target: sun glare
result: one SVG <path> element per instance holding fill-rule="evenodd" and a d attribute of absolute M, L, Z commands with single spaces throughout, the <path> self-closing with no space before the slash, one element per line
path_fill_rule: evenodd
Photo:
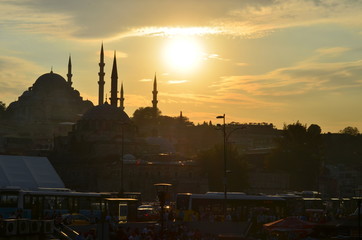
<path fill-rule="evenodd" d="M 188 71 L 197 68 L 202 59 L 203 54 L 202 47 L 196 39 L 192 38 L 178 38 L 176 39 L 171 39 L 165 47 L 164 52 L 164 57 L 167 64 L 174 69 L 180 71 Z"/>

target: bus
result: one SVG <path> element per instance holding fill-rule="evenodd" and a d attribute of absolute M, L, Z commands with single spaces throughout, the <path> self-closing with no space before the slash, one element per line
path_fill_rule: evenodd
<path fill-rule="evenodd" d="M 132 198 L 117 198 L 111 197 L 113 198 L 105 198 L 106 204 L 106 212 L 108 216 L 112 219 L 117 221 L 118 222 L 122 222 L 137 221 L 137 215 L 138 199 Z"/>
<path fill-rule="evenodd" d="M 3 218 L 16 218 L 39 219 L 54 218 L 54 214 L 79 213 L 89 217 L 93 217 L 97 219 L 100 219 L 105 209 L 105 198 L 109 196 L 109 193 L 82 192 L 70 191 L 70 189 L 62 188 L 52 189 L 54 188 L 42 188 L 38 190 L 24 190 L 17 188 L 4 188 L 0 190 L 0 213 Z"/>
<path fill-rule="evenodd" d="M 120 195 L 121 198 L 126 198 L 135 199 L 137 200 L 137 204 L 140 205 L 141 205 L 142 201 L 142 196 L 141 192 L 123 192 L 125 193 L 121 194 Z"/>
<path fill-rule="evenodd" d="M 268 212 L 280 216 L 284 216 L 286 208 L 286 199 L 277 196 L 259 195 L 250 195 L 240 192 L 228 192 L 226 200 L 226 212 L 233 214 L 233 219 L 236 221 L 247 221 L 251 214 L 261 212 Z M 212 214 L 216 220 L 222 220 L 224 216 L 224 212 L 225 196 L 223 192 L 208 192 L 204 194 L 178 193 L 176 199 L 176 216 L 181 220 L 190 221 L 193 215 L 197 215 L 197 218 L 202 219 L 207 215 Z"/>
<path fill-rule="evenodd" d="M 300 195 L 293 193 L 285 193 L 281 194 L 272 195 L 274 196 L 285 199 L 286 203 L 285 205 L 286 207 L 285 212 L 285 216 L 300 216 L 304 215 L 305 211 L 305 199 Z"/>

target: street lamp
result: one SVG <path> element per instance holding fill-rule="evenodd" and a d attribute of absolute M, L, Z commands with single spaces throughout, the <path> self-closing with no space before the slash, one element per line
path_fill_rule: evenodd
<path fill-rule="evenodd" d="M 224 188 L 224 204 L 223 209 L 224 215 L 224 219 L 226 219 L 227 213 L 227 173 L 231 173 L 229 172 L 231 171 L 227 170 L 227 145 L 228 139 L 230 136 L 234 131 L 246 128 L 245 126 L 240 127 L 232 129 L 227 135 L 226 130 L 226 119 L 225 114 L 215 117 L 218 119 L 223 119 L 223 150 L 224 170 L 223 182 Z"/>
<path fill-rule="evenodd" d="M 357 201 L 358 219 L 358 239 L 361 240 L 361 205 L 362 199 L 361 192 L 362 194 L 362 189 L 356 189 L 355 191 L 355 195 L 354 199 Z"/>
<path fill-rule="evenodd" d="M 121 173 L 121 177 L 120 182 L 121 180 L 120 193 L 121 197 L 123 197 L 124 191 L 124 124 L 122 124 L 121 127 L 121 145 L 120 163 L 121 163 L 120 169 Z"/>
<path fill-rule="evenodd" d="M 161 209 L 161 215 L 160 213 L 161 223 L 161 231 L 160 229 L 161 235 L 161 240 L 163 236 L 164 226 L 164 208 L 168 191 L 172 184 L 164 183 L 158 183 L 153 185 L 156 187 L 157 194 Z"/>
<path fill-rule="evenodd" d="M 224 169 L 223 183 L 224 187 L 224 204 L 223 208 L 224 214 L 224 221 L 226 218 L 227 212 L 227 167 L 226 165 L 227 161 L 226 140 L 226 127 L 225 118 L 225 114 L 215 117 L 218 119 L 223 119 L 223 151 Z"/>

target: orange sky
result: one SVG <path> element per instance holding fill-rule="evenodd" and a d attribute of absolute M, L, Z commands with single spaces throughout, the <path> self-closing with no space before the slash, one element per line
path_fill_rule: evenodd
<path fill-rule="evenodd" d="M 43 74 L 52 70 L 66 78 L 68 55 L 72 56 L 74 86 L 84 98 L 97 103 L 97 91 L 99 52 L 102 41 L 106 52 L 105 93 L 109 93 L 113 52 L 117 50 L 119 82 L 123 82 L 125 93 L 125 111 L 131 116 L 136 108 L 151 106 L 152 96 L 152 80 L 156 71 L 158 80 L 159 107 L 164 115 L 177 116 L 181 111 L 194 122 L 216 121 L 215 116 L 226 113 L 227 121 L 272 123 L 278 127 L 299 121 L 305 124 L 319 124 L 324 132 L 337 132 L 347 126 L 362 128 L 362 68 L 362 20 L 360 16 L 362 2 L 343 0 L 275 0 L 186 1 L 156 0 L 123 1 L 115 0 L 100 1 L 88 0 L 66 1 L 33 0 L 15 0 L 0 2 L 3 13 L 0 17 L 1 50 L 0 61 L 0 100 L 8 104 L 15 100 Z"/>

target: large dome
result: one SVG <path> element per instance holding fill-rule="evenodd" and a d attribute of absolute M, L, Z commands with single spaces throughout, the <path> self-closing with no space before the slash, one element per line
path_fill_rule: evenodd
<path fill-rule="evenodd" d="M 18 101 L 11 103 L 7 109 L 6 114 L 9 119 L 23 121 L 38 124 L 41 122 L 73 122 L 79 120 L 79 114 L 82 114 L 94 105 L 89 101 L 84 101 L 77 90 L 74 89 L 61 75 L 51 72 L 42 75 L 36 80 L 32 87 L 29 87 L 18 99 Z"/>
<path fill-rule="evenodd" d="M 114 106 L 110 105 L 107 103 L 100 105 L 94 107 L 90 109 L 83 115 L 82 120 L 112 120 L 116 121 L 129 122 L 130 120 L 129 116 L 122 110 L 121 109 Z"/>
<path fill-rule="evenodd" d="M 58 74 L 51 72 L 49 73 L 44 74 L 37 79 L 33 86 L 33 88 L 48 88 L 55 89 L 59 87 L 63 87 L 68 85 L 68 84 L 64 78 Z"/>

